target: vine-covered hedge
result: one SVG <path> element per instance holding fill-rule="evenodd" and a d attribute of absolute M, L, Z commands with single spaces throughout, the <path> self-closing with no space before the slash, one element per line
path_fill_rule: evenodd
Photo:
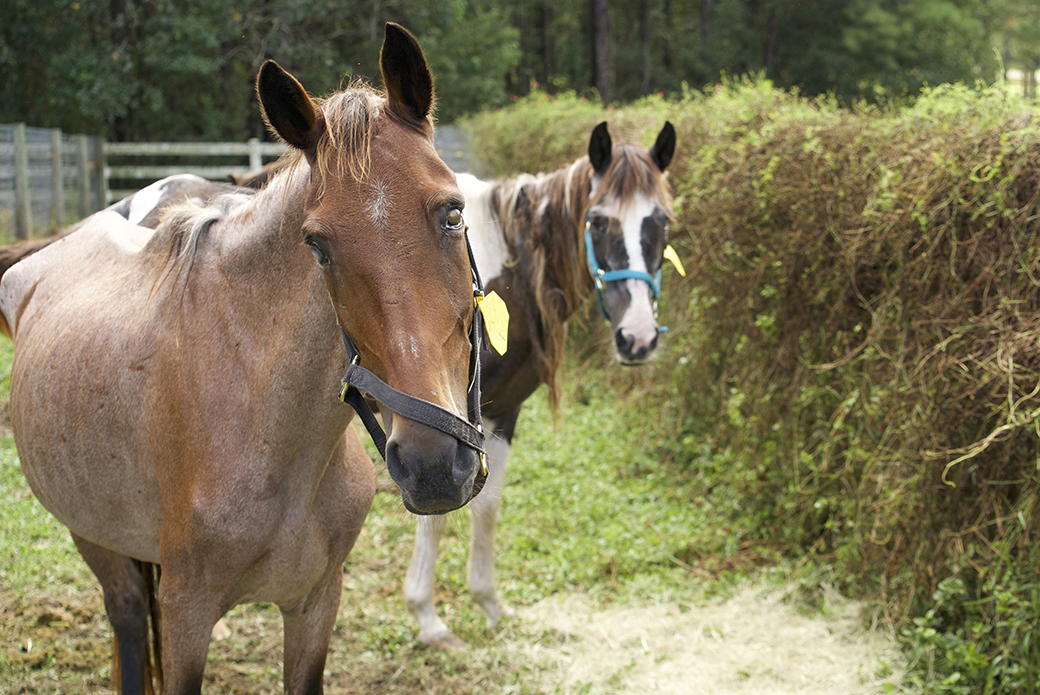
<path fill-rule="evenodd" d="M 1040 125 L 1028 106 L 999 88 L 939 87 L 902 108 L 844 107 L 827 100 L 811 101 L 761 83 L 737 81 L 674 101 L 651 99 L 609 112 L 574 97 L 537 94 L 507 109 L 469 121 L 490 175 L 551 170 L 583 154 L 591 127 L 605 118 L 616 136 L 649 144 L 666 118 L 677 127 L 679 147 L 669 173 L 678 210 L 672 239 L 690 272 L 686 279 L 670 276 L 664 289 L 666 320 L 672 327 L 653 373 L 659 393 L 684 424 L 663 453 L 698 480 L 696 504 L 712 504 L 743 542 L 768 542 L 788 554 L 828 568 L 847 591 L 874 598 L 900 629 L 929 692 L 1034 692 L 1040 685 L 1040 513 L 1036 508 L 1040 477 Z"/>

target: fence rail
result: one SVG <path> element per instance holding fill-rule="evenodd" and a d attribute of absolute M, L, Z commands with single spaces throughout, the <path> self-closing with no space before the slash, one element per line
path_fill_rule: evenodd
<path fill-rule="evenodd" d="M 265 143 L 255 138 L 248 141 L 215 143 L 191 142 L 109 143 L 100 138 L 82 135 L 68 135 L 56 129 L 33 128 L 20 123 L 0 126 L 0 230 L 12 230 L 17 238 L 28 238 L 37 232 L 61 227 L 88 215 L 166 176 L 189 173 L 215 180 L 224 180 L 230 175 L 260 170 L 264 163 L 284 154 L 285 146 L 278 143 Z M 438 152 L 452 169 L 459 171 L 468 169 L 469 142 L 464 132 L 452 126 L 443 126 L 436 131 Z"/>
<path fill-rule="evenodd" d="M 176 174 L 190 173 L 212 180 L 224 180 L 231 174 L 242 174 L 261 169 L 266 158 L 270 160 L 282 156 L 286 147 L 279 143 L 264 143 L 254 137 L 246 142 L 225 142 L 221 143 L 191 142 L 104 143 L 105 160 L 106 202 L 110 203 L 123 198 L 151 182 Z M 170 158 L 177 158 L 177 163 L 164 163 Z M 121 187 L 113 188 L 113 182 L 118 182 Z M 221 163 L 211 163 L 218 159 Z"/>

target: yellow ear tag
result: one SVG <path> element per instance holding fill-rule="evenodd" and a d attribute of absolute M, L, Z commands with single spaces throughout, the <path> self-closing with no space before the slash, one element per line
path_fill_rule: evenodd
<path fill-rule="evenodd" d="M 685 277 L 686 273 L 682 263 L 673 247 L 669 244 L 664 251 L 663 258 L 670 261 L 681 276 Z"/>
<path fill-rule="evenodd" d="M 509 313 L 505 302 L 493 291 L 482 297 L 476 297 L 477 304 L 483 315 L 486 329 L 492 346 L 501 356 L 507 352 L 508 336 Z"/>

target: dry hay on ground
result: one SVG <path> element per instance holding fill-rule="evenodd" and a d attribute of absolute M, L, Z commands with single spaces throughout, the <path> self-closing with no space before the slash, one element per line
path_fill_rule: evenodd
<path fill-rule="evenodd" d="M 597 610 L 587 599 L 575 595 L 551 597 L 521 612 L 525 634 L 556 633 L 557 640 L 531 640 L 516 646 L 541 667 L 542 686 L 547 692 L 604 694 L 609 693 L 636 693 L 722 695 L 752 694 L 789 695 L 865 695 L 886 692 L 898 692 L 905 673 L 894 639 L 882 632 L 863 630 L 860 606 L 828 590 L 823 612 L 806 616 L 785 599 L 788 594 L 780 589 L 749 585 L 729 600 L 699 607 L 668 603 Z"/>

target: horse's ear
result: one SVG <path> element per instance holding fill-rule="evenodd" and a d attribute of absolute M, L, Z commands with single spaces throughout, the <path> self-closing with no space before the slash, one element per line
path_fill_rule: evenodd
<path fill-rule="evenodd" d="M 607 122 L 602 122 L 594 128 L 590 139 L 588 153 L 589 159 L 594 171 L 598 174 L 602 175 L 610 164 L 612 153 L 612 141 L 608 131 Z"/>
<path fill-rule="evenodd" d="M 673 157 L 676 145 L 676 135 L 674 127 L 670 122 L 666 121 L 655 142 L 649 153 L 650 157 L 662 172 L 667 168 Z"/>
<path fill-rule="evenodd" d="M 272 60 L 268 60 L 262 66 L 258 74 L 256 88 L 263 116 L 270 129 L 278 136 L 291 146 L 306 152 L 311 150 L 317 142 L 322 119 L 320 111 L 299 82 Z"/>
<path fill-rule="evenodd" d="M 400 25 L 390 22 L 385 25 L 384 41 L 380 53 L 380 65 L 383 79 L 391 109 L 412 121 L 422 121 L 430 114 L 434 100 L 433 78 L 419 43 L 415 37 Z"/>

